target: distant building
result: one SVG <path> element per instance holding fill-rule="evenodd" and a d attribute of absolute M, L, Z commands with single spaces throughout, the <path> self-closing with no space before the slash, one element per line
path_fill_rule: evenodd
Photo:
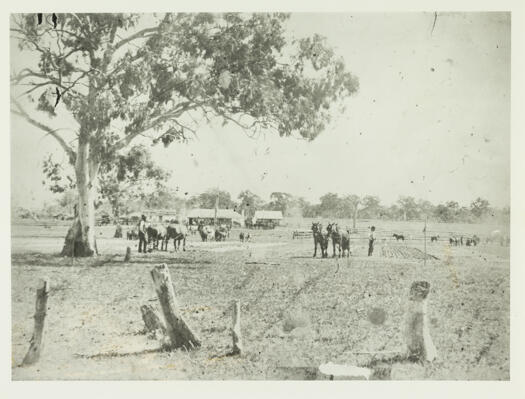
<path fill-rule="evenodd" d="M 190 210 L 187 214 L 187 218 L 190 225 L 198 225 L 201 221 L 206 224 L 213 225 L 215 218 L 215 209 L 208 209 L 198 208 Z M 242 215 L 230 209 L 217 209 L 217 223 L 220 224 L 235 225 L 244 226 L 244 221 Z"/>
<path fill-rule="evenodd" d="M 256 211 L 252 220 L 252 223 L 255 228 L 273 228 L 280 225 L 283 218 L 282 211 L 271 211 L 259 210 L 261 211 Z"/>

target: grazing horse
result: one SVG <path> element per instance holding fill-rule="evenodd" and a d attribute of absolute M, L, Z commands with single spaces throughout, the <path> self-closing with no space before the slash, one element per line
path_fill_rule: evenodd
<path fill-rule="evenodd" d="M 404 241 L 405 239 L 404 235 L 400 234 L 398 234 L 394 233 L 393 236 L 396 240 L 397 241 L 401 240 Z"/>
<path fill-rule="evenodd" d="M 331 238 L 333 246 L 333 257 L 337 256 L 336 255 L 336 245 L 338 249 L 338 257 L 345 256 L 345 249 L 347 252 L 347 257 L 351 256 L 350 255 L 350 234 L 348 229 L 346 232 L 340 232 L 339 228 L 337 223 L 332 223 L 327 225 L 328 236 Z"/>
<path fill-rule="evenodd" d="M 207 225 L 201 224 L 200 224 L 198 228 L 198 231 L 200 235 L 203 242 L 210 241 L 212 240 L 215 235 L 214 229 Z"/>
<path fill-rule="evenodd" d="M 323 258 L 327 258 L 328 237 L 328 233 L 325 228 L 323 231 L 321 223 L 317 222 L 312 224 L 311 228 L 313 233 L 314 243 L 314 252 L 313 257 L 316 257 L 317 249 L 317 245 L 319 244 L 321 250 L 321 254 Z"/>
<path fill-rule="evenodd" d="M 439 235 L 435 235 L 437 236 L 431 236 L 430 239 L 431 242 L 437 242 L 439 238 Z"/>
<path fill-rule="evenodd" d="M 449 244 L 451 245 L 458 246 L 459 242 L 459 239 L 457 237 L 453 236 L 452 235 L 449 239 Z"/>
<path fill-rule="evenodd" d="M 164 240 L 165 244 L 165 249 L 167 252 L 168 243 L 170 239 L 173 239 L 174 251 L 180 250 L 180 245 L 182 240 L 183 251 L 185 251 L 185 246 L 187 234 L 187 229 L 185 225 L 172 221 L 166 230 L 166 235 Z"/>

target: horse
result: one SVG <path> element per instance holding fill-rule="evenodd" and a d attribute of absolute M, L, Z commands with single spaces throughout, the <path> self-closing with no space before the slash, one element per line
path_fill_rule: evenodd
<path fill-rule="evenodd" d="M 337 223 L 332 223 L 327 225 L 328 236 L 331 238 L 333 246 L 333 257 L 336 257 L 336 245 L 338 249 L 338 257 L 345 256 L 345 249 L 348 257 L 350 256 L 350 233 L 348 228 L 346 232 L 340 232 Z"/>
<path fill-rule="evenodd" d="M 220 227 L 216 229 L 214 234 L 215 240 L 216 241 L 225 241 L 228 234 L 227 228 L 220 226 Z"/>
<path fill-rule="evenodd" d="M 149 225 L 146 230 L 147 232 L 147 238 L 148 246 L 150 247 L 150 251 L 153 249 L 158 249 L 158 245 L 161 237 L 160 236 L 159 231 L 157 227 L 152 225 Z"/>
<path fill-rule="evenodd" d="M 431 242 L 437 242 L 439 238 L 439 235 L 435 235 L 437 236 L 431 236 L 430 239 Z"/>
<path fill-rule="evenodd" d="M 404 241 L 405 239 L 404 235 L 400 234 L 398 234 L 394 233 L 393 236 L 396 240 L 397 241 L 401 240 Z"/>
<path fill-rule="evenodd" d="M 459 239 L 457 237 L 453 236 L 452 235 L 449 239 L 449 244 L 451 245 L 458 246 L 459 242 Z"/>
<path fill-rule="evenodd" d="M 231 227 L 229 224 L 221 224 L 218 228 L 219 231 L 226 233 L 226 237 L 228 237 L 229 239 Z"/>
<path fill-rule="evenodd" d="M 174 251 L 180 249 L 181 240 L 183 247 L 183 251 L 185 251 L 185 247 L 186 239 L 188 231 L 185 225 L 172 221 L 168 226 L 166 230 L 165 243 L 165 249 L 167 252 L 168 243 L 170 239 L 173 239 L 174 247 Z"/>
<path fill-rule="evenodd" d="M 201 224 L 200 224 L 198 228 L 198 231 L 200 235 L 203 242 L 210 241 L 212 240 L 215 235 L 215 233 L 214 229 L 207 225 Z"/>
<path fill-rule="evenodd" d="M 242 232 L 239 234 L 239 238 L 241 242 L 248 242 L 250 239 L 251 238 L 250 233 L 246 233 Z"/>
<path fill-rule="evenodd" d="M 190 225 L 189 227 L 188 225 L 188 231 L 189 231 L 191 235 L 193 235 L 197 234 L 198 230 L 198 226 L 194 225 Z"/>
<path fill-rule="evenodd" d="M 321 251 L 322 258 L 327 258 L 328 236 L 328 232 L 322 228 L 322 224 L 318 222 L 312 224 L 311 229 L 313 233 L 314 243 L 314 252 L 313 257 L 316 257 L 317 251 L 317 245 L 319 244 Z"/>
<path fill-rule="evenodd" d="M 137 240 L 138 238 L 138 230 L 135 228 L 132 229 L 127 231 L 126 234 L 127 240 Z"/>

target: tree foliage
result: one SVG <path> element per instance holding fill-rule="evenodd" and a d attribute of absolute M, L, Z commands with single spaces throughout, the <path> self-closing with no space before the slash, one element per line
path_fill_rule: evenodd
<path fill-rule="evenodd" d="M 114 218 L 129 210 L 127 204 L 136 200 L 142 200 L 151 199 L 154 193 L 162 193 L 167 190 L 166 183 L 171 174 L 155 164 L 147 148 L 142 145 L 135 145 L 130 148 L 128 152 L 116 156 L 116 161 L 103 163 L 100 169 L 98 182 L 99 186 L 99 195 L 95 205 L 101 205 L 103 201 L 107 201 L 111 208 Z M 71 168 L 55 161 L 51 154 L 44 159 L 43 168 L 45 178 L 42 182 L 51 192 L 67 194 L 68 202 L 76 198 L 72 190 L 76 188 L 75 178 Z"/>
<path fill-rule="evenodd" d="M 338 57 L 320 36 L 289 41 L 285 34 L 284 26 L 289 14 L 189 14 L 181 13 L 156 16 L 127 14 L 58 14 L 58 26 L 54 29 L 50 21 L 38 26 L 35 14 L 13 16 L 11 32 L 20 49 L 39 54 L 38 64 L 23 69 L 12 76 L 12 83 L 29 88 L 19 94 L 36 103 L 36 109 L 53 117 L 66 110 L 78 123 L 76 136 L 88 141 L 92 149 L 91 156 L 101 161 L 112 157 L 139 135 L 149 134 L 156 143 L 167 145 L 174 141 L 184 141 L 196 132 L 201 121 L 217 117 L 225 123 L 232 122 L 254 133 L 262 128 L 273 129 L 283 136 L 295 134 L 311 140 L 323 131 L 330 118 L 332 108 L 358 89 L 357 79 L 346 71 L 342 58 Z M 56 138 L 73 162 L 77 153 L 56 129 L 45 126 L 30 116 L 17 99 L 13 98 L 13 112 L 24 117 Z"/>
<path fill-rule="evenodd" d="M 229 192 L 222 190 L 218 188 L 211 188 L 204 192 L 190 198 L 188 202 L 189 207 L 197 208 L 214 209 L 217 204 L 220 209 L 232 209 L 237 210 L 237 205 L 235 201 L 231 198 L 231 194 Z"/>

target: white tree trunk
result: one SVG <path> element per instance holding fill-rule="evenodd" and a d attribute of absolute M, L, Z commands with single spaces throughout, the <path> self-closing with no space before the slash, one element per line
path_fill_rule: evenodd
<path fill-rule="evenodd" d="M 95 235 L 95 209 L 94 202 L 96 195 L 96 186 L 99 164 L 89 157 L 89 142 L 79 141 L 78 152 L 75 167 L 76 180 L 78 193 L 78 214 L 67 234 L 62 252 L 62 256 L 84 257 L 89 256 L 93 256 L 97 254 Z"/>

